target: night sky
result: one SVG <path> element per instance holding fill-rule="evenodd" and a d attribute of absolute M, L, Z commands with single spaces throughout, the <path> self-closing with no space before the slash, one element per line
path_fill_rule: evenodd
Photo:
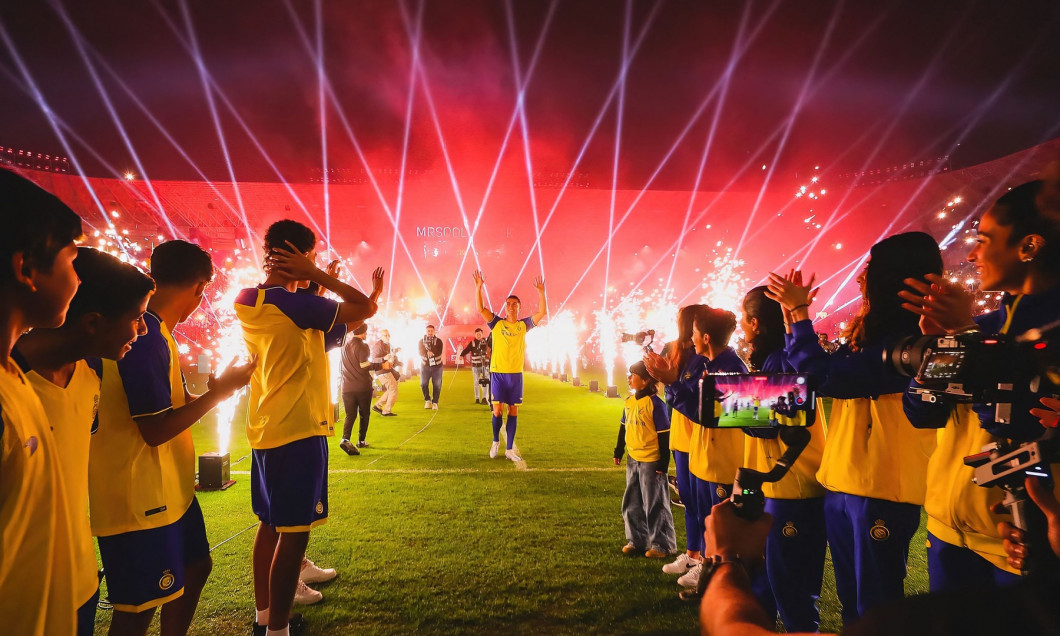
<path fill-rule="evenodd" d="M 480 182 L 489 176 L 513 115 L 520 78 L 525 83 L 537 42 L 542 44 L 525 92 L 525 121 L 534 173 L 570 171 L 596 121 L 600 123 L 577 168 L 592 187 L 610 188 L 618 138 L 618 187 L 683 190 L 758 189 L 767 177 L 786 188 L 818 163 L 826 170 L 858 170 L 951 154 L 953 168 L 979 163 L 1060 136 L 1060 3 L 1053 1 L 742 2 L 545 0 L 400 2 L 153 1 L 33 2 L 6 0 L 0 10 L 0 145 L 76 157 L 89 175 L 109 176 L 129 169 L 155 179 L 266 181 L 306 181 L 319 176 L 323 161 L 317 50 L 323 45 L 323 71 L 337 101 L 325 104 L 329 167 L 363 170 L 345 119 L 372 170 L 400 169 L 407 131 L 407 169 L 444 173 L 446 152 L 461 180 Z M 523 130 L 516 117 L 504 160 L 525 170 Z M 26 79 L 31 80 L 63 126 L 71 150 L 65 150 Z M 127 143 L 93 80 L 94 72 L 127 136 Z M 624 49 L 632 52 L 625 82 L 619 81 Z M 412 76 L 413 42 L 418 41 L 419 72 Z M 152 116 L 188 157 L 165 138 Z M 224 143 L 210 113 L 213 101 Z M 511 21 L 517 58 L 513 67 Z"/>

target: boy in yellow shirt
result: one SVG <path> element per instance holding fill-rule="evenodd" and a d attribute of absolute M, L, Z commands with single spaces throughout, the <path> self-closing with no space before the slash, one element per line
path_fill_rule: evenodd
<path fill-rule="evenodd" d="M 96 535 L 108 585 L 108 594 L 114 608 L 110 634 L 146 634 L 156 608 L 161 607 L 161 634 L 185 634 L 191 624 L 198 600 L 212 567 L 203 516 L 195 496 L 195 456 L 190 427 L 214 407 L 248 383 L 254 363 L 229 367 L 223 375 L 210 379 L 208 392 L 196 397 L 187 391 L 172 330 L 197 310 L 214 271 L 210 255 L 196 245 L 176 239 L 156 246 L 151 257 L 151 274 L 157 286 L 144 315 L 146 330 L 119 361 L 104 360 L 98 430 L 92 437 L 89 464 L 89 487 L 92 531 Z"/>
<path fill-rule="evenodd" d="M 291 220 L 281 220 L 269 226 L 264 239 L 266 279 L 260 286 L 241 290 L 234 303 L 249 352 L 261 360 L 252 377 L 248 407 L 247 435 L 252 449 L 252 506 L 260 521 L 253 550 L 253 568 L 256 611 L 254 633 L 285 634 L 305 624 L 292 619 L 290 613 L 311 529 L 327 521 L 327 437 L 333 435 L 334 415 L 331 405 L 327 350 L 341 345 L 349 324 L 374 316 L 378 305 L 369 297 L 314 266 L 316 237 L 310 228 Z M 296 293 L 313 282 L 341 297 L 342 303 L 310 293 Z M 382 270 L 377 270 L 373 296 L 377 298 L 382 286 Z"/>
<path fill-rule="evenodd" d="M 4 632 L 24 636 L 68 636 L 76 631 L 76 610 L 80 600 L 72 575 L 74 557 L 72 521 L 68 511 L 57 446 L 39 398 L 10 355 L 17 338 L 29 329 L 61 326 L 79 281 L 72 265 L 78 250 L 73 242 L 82 235 L 81 220 L 66 205 L 28 180 L 0 168 L 0 302 L 0 556 L 0 607 Z"/>
<path fill-rule="evenodd" d="M 55 329 L 34 329 L 20 338 L 12 355 L 40 399 L 56 439 L 60 442 L 61 474 L 67 494 L 67 511 L 72 522 L 75 560 L 70 576 L 77 587 L 78 615 L 78 636 L 89 636 L 93 633 L 98 596 L 98 568 L 89 519 L 89 450 L 100 396 L 101 358 L 121 360 L 139 334 L 147 332 L 142 318 L 155 283 L 146 274 L 110 255 L 87 247 L 81 247 L 73 265 L 81 282 L 62 326 Z"/>

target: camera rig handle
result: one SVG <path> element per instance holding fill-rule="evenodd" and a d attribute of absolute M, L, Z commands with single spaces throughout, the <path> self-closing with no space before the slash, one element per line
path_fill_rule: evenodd
<path fill-rule="evenodd" d="M 736 515 L 748 521 L 753 521 L 761 517 L 764 511 L 765 498 L 761 488 L 764 483 L 773 483 L 782 479 L 809 443 L 811 436 L 809 429 L 802 427 L 782 427 L 778 432 L 779 439 L 789 446 L 770 471 L 763 472 L 743 467 L 738 469 L 730 499 L 736 508 Z"/>
<path fill-rule="evenodd" d="M 1056 429 L 1047 429 L 1038 440 L 1012 444 L 994 443 L 985 448 L 983 452 L 964 458 L 964 464 L 974 468 L 973 482 L 982 487 L 1000 487 L 1005 494 L 1002 504 L 1012 516 L 1011 525 L 1024 531 L 1028 553 L 1022 572 L 1024 576 L 1060 569 L 1060 560 L 1049 547 L 1047 522 L 1043 513 L 1029 498 L 1025 485 L 1026 476 L 1044 477 L 1051 491 L 1053 483 L 1047 466 L 1060 455 Z"/>

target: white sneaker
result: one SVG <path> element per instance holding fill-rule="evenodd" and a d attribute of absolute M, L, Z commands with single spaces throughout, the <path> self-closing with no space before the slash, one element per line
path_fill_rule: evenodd
<path fill-rule="evenodd" d="M 682 553 L 674 561 L 663 566 L 662 569 L 663 573 L 681 575 L 687 573 L 689 569 L 701 562 L 689 557 L 687 553 Z"/>
<path fill-rule="evenodd" d="M 337 571 L 333 568 L 321 568 L 309 559 L 305 558 L 300 573 L 300 579 L 307 583 L 316 583 L 329 581 L 337 577 Z"/>
<path fill-rule="evenodd" d="M 438 403 L 433 403 L 432 405 L 432 409 L 434 410 L 438 410 L 439 406 Z"/>
<path fill-rule="evenodd" d="M 506 450 L 505 454 L 505 458 L 511 461 L 516 462 L 522 461 L 522 459 L 517 453 L 514 449 L 510 450 Z"/>
<path fill-rule="evenodd" d="M 697 587 L 701 572 L 703 567 L 701 563 L 696 563 L 693 567 L 689 569 L 687 573 L 678 578 L 677 583 L 682 586 L 687 587 Z"/>
<path fill-rule="evenodd" d="M 303 605 L 309 605 L 314 604 L 322 600 L 323 594 L 320 592 L 308 587 L 304 581 L 299 580 L 298 586 L 295 591 L 294 602 Z"/>
<path fill-rule="evenodd" d="M 431 409 L 432 405 L 432 403 L 428 400 L 429 401 L 425 401 L 425 404 L 424 409 L 426 410 Z"/>
<path fill-rule="evenodd" d="M 492 442 L 489 452 L 489 458 L 495 458 L 498 456 L 499 448 L 499 442 Z"/>

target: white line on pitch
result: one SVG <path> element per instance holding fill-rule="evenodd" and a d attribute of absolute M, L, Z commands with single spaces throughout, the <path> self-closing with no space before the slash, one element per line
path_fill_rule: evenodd
<path fill-rule="evenodd" d="M 350 474 L 369 473 L 392 474 L 458 474 L 481 473 L 502 473 L 510 471 L 502 469 L 489 469 L 485 470 L 469 468 L 446 468 L 402 469 L 330 469 L 328 474 Z M 526 471 L 531 472 L 576 473 L 587 472 L 617 472 L 615 468 L 609 467 L 531 468 L 527 466 Z M 250 471 L 231 471 L 230 475 L 249 475 Z"/>

